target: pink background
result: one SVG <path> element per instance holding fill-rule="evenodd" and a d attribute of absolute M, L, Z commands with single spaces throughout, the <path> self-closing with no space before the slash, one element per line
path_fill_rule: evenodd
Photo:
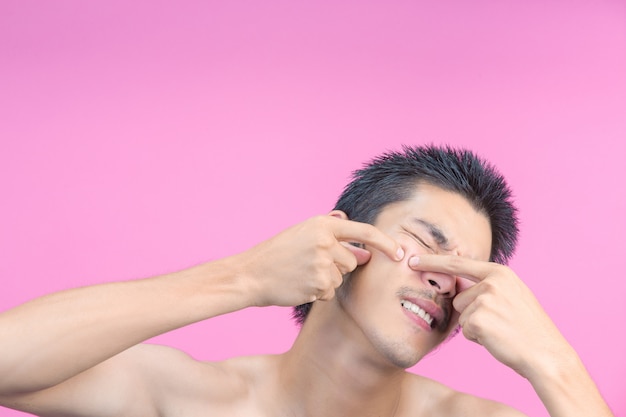
<path fill-rule="evenodd" d="M 522 242 L 512 263 L 580 354 L 617 416 L 626 416 L 626 309 L 625 305 L 626 197 L 626 6 L 620 1 L 252 1 L 108 2 L 4 0 L 0 5 L 0 309 L 4 310 L 40 295 L 69 287 L 159 274 L 242 251 L 300 220 L 329 211 L 351 171 L 376 154 L 403 144 L 444 143 L 472 148 L 494 162 L 509 179 L 521 210 Z M 251 309 L 195 325 L 156 339 L 185 350 L 200 359 L 216 360 L 236 355 L 285 351 L 297 333 L 288 308 Z M 547 416 L 528 383 L 490 357 L 484 350 L 459 336 L 414 369 L 459 389 L 511 404 L 532 416 Z M 25 414 L 0 409 L 1 416 L 21 416 Z"/>

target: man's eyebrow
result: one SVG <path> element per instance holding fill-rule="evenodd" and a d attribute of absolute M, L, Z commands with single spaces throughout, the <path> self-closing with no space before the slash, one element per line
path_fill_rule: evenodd
<path fill-rule="evenodd" d="M 413 221 L 423 226 L 427 229 L 429 233 L 438 245 L 442 248 L 446 249 L 449 245 L 449 241 L 445 234 L 439 227 L 434 224 L 422 219 L 418 218 L 414 218 Z"/>

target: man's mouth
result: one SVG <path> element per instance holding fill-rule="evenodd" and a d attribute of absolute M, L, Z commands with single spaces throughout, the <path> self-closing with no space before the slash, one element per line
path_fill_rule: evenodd
<path fill-rule="evenodd" d="M 401 305 L 407 310 L 413 313 L 423 319 L 428 325 L 432 327 L 434 321 L 433 317 L 423 309 L 411 302 L 406 300 L 401 300 Z"/>

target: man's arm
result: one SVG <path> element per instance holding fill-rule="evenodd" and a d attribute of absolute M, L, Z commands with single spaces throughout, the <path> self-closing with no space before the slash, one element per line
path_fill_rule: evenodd
<path fill-rule="evenodd" d="M 453 275 L 464 281 L 462 292 L 458 293 L 453 302 L 454 308 L 461 313 L 459 321 L 465 337 L 484 346 L 495 358 L 528 379 L 552 417 L 566 417 L 581 416 L 612 417 L 613 415 L 575 351 L 562 335 L 529 289 L 511 269 L 499 264 L 477 261 L 457 256 L 423 255 L 419 259 L 413 258 L 408 263 L 416 270 L 432 271 Z"/>
<path fill-rule="evenodd" d="M 127 372 L 134 367 L 127 359 L 108 360 L 149 338 L 186 325 L 251 306 L 281 305 L 290 306 L 332 297 L 342 281 L 342 275 L 368 260 L 370 253 L 341 243 L 357 241 L 382 251 L 392 258 L 398 259 L 399 245 L 372 226 L 326 216 L 319 216 L 295 226 L 244 253 L 178 272 L 148 279 L 106 284 L 63 291 L 37 299 L 0 314 L 0 404 L 15 406 L 17 399 L 27 399 L 19 403 L 21 410 L 35 410 L 44 416 L 49 411 L 38 402 L 38 393 L 47 398 L 46 403 L 55 402 L 48 397 L 67 398 L 66 410 L 90 410 L 72 415 L 96 417 L 101 414 L 83 404 L 91 399 L 71 395 L 72 383 L 78 378 L 95 393 L 103 389 L 113 393 L 108 398 L 106 392 L 93 396 L 115 401 L 116 394 L 125 397 L 128 389 L 138 391 L 138 400 L 151 401 L 151 395 L 145 393 L 146 386 L 151 386 L 138 375 Z M 120 388 L 108 382 L 102 374 L 127 382 Z M 50 410 L 50 415 L 56 415 L 60 410 Z"/>
<path fill-rule="evenodd" d="M 69 290 L 45 296 L 17 307 L 0 315 L 0 373 L 0 392 L 2 396 L 42 390 L 58 384 L 149 338 L 197 321 L 243 308 L 251 304 L 244 288 L 232 275 L 234 267 L 230 259 L 207 264 L 183 271 L 158 277 L 133 281 L 112 283 Z"/>

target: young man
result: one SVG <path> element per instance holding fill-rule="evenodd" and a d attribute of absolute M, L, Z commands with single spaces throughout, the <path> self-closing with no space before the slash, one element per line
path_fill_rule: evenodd
<path fill-rule="evenodd" d="M 243 253 L 172 274 L 142 280 L 106 284 L 61 292 L 37 299 L 0 315 L 0 404 L 43 416 L 99 417 L 298 416 L 522 416 L 520 412 L 501 404 L 460 393 L 436 382 L 405 371 L 460 327 L 464 336 L 484 346 L 497 359 L 528 379 L 552 416 L 612 416 L 572 347 L 565 341 L 524 283 L 503 264 L 513 254 L 517 233 L 517 223 L 507 184 L 493 168 L 469 152 L 426 146 L 383 155 L 358 172 L 330 215 L 312 218 Z M 172 348 L 140 344 L 153 336 L 202 320 L 252 306 L 294 306 L 302 328 L 290 351 L 280 355 L 237 358 L 218 363 L 201 363 Z"/>

